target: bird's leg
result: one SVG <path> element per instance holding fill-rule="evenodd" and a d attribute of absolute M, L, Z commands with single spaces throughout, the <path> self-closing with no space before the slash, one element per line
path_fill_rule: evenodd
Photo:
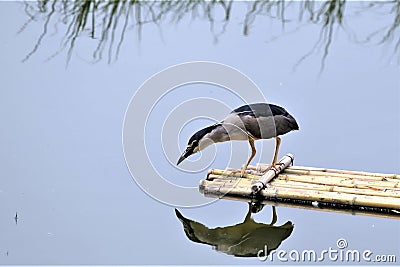
<path fill-rule="evenodd" d="M 280 165 L 283 163 L 277 162 L 276 162 L 277 160 L 279 149 L 281 141 L 281 138 L 280 137 L 276 137 L 276 146 L 274 154 L 274 156 L 273 160 L 271 164 L 266 170 L 267 171 L 276 166 L 276 165 Z"/>
<path fill-rule="evenodd" d="M 277 221 L 277 217 L 276 210 L 275 206 L 272 206 L 273 214 L 272 223 L 271 221 L 270 225 L 274 225 Z"/>
<path fill-rule="evenodd" d="M 241 177 L 243 177 L 246 170 L 251 161 L 254 157 L 256 154 L 256 149 L 254 144 L 254 140 L 252 139 L 248 139 L 249 141 L 249 143 L 252 149 L 252 153 L 245 165 L 242 168 L 241 173 Z"/>
<path fill-rule="evenodd" d="M 276 164 L 277 159 L 280 145 L 281 141 L 281 138 L 277 136 L 276 139 L 276 145 L 274 157 L 272 162 L 272 166 L 275 166 Z"/>
<path fill-rule="evenodd" d="M 251 209 L 252 205 L 250 201 L 248 204 L 248 211 L 245 218 L 243 223 L 250 220 L 251 218 Z"/>

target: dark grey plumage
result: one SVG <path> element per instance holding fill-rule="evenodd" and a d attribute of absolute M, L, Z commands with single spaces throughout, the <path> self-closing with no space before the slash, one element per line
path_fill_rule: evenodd
<path fill-rule="evenodd" d="M 279 106 L 273 104 L 261 103 L 251 104 L 242 106 L 232 111 L 230 114 L 239 116 L 243 122 L 246 131 L 250 134 L 257 139 L 267 139 L 281 135 L 285 134 L 293 130 L 298 130 L 299 128 L 297 123 L 293 116 L 292 116 L 283 108 Z"/>
<path fill-rule="evenodd" d="M 279 136 L 287 133 L 293 130 L 298 130 L 299 127 L 294 117 L 289 114 L 284 108 L 273 104 L 261 103 L 255 103 L 253 104 L 245 105 L 235 109 L 221 122 L 207 127 L 198 131 L 189 139 L 188 146 L 179 159 L 177 165 L 190 155 L 195 153 L 214 143 L 235 140 L 248 140 L 252 150 L 252 154 L 246 164 L 243 166 L 242 175 L 256 153 L 254 142 L 255 140 L 264 139 L 276 138 L 276 147 L 274 157 L 272 164 L 275 165 L 280 144 L 280 140 Z"/>

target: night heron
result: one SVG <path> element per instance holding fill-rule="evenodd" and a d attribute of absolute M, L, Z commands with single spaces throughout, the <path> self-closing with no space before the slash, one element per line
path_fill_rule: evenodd
<path fill-rule="evenodd" d="M 247 167 L 256 154 L 254 140 L 276 138 L 276 143 L 275 152 L 271 166 L 275 166 L 281 141 L 279 136 L 287 133 L 293 130 L 298 130 L 299 128 L 295 118 L 290 115 L 284 108 L 276 105 L 264 103 L 256 103 L 254 104 L 244 105 L 232 111 L 223 121 L 207 127 L 196 132 L 189 140 L 187 147 L 178 160 L 177 165 L 189 156 L 201 150 L 214 143 L 235 140 L 248 140 L 252 150 L 251 155 L 242 169 L 241 174 L 243 176 Z"/>

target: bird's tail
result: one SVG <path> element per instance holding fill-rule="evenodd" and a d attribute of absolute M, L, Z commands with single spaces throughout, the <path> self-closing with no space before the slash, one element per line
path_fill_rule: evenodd
<path fill-rule="evenodd" d="M 289 114 L 287 115 L 287 119 L 289 123 L 290 128 L 293 130 L 299 130 L 299 126 L 298 126 L 297 122 L 294 117 Z"/>

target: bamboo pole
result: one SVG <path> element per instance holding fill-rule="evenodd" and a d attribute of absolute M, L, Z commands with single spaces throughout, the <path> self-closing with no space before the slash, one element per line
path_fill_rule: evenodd
<path fill-rule="evenodd" d="M 240 178 L 257 179 L 262 176 L 254 174 L 250 173 L 245 173 L 243 177 L 241 177 L 241 175 L 240 171 L 234 170 L 235 171 L 224 170 L 214 169 L 210 169 L 208 172 L 207 176 L 207 180 L 210 180 L 216 177 L 214 176 L 216 175 L 224 177 L 235 177 Z"/>
<path fill-rule="evenodd" d="M 292 154 L 286 154 L 279 162 L 279 164 L 274 167 L 270 168 L 260 179 L 254 182 L 251 188 L 253 194 L 256 194 L 266 186 L 266 184 L 274 178 L 283 170 L 293 163 L 294 157 Z"/>
<path fill-rule="evenodd" d="M 209 181 L 209 184 L 214 184 L 218 183 L 220 184 L 224 184 L 228 182 L 232 183 L 230 184 L 235 184 L 239 183 L 239 182 L 248 184 L 249 186 L 252 184 L 252 180 L 250 179 L 241 179 L 236 177 L 232 178 L 229 178 L 231 177 L 225 179 L 221 178 L 221 176 L 213 174 L 210 174 L 209 176 L 212 180 L 213 181 L 206 180 Z"/>
<path fill-rule="evenodd" d="M 293 181 L 309 183 L 317 184 L 330 185 L 335 185 L 345 187 L 350 187 L 364 189 L 373 189 L 380 190 L 391 189 L 395 190 L 400 189 L 400 182 L 378 181 L 367 181 L 351 179 L 342 178 L 334 177 L 307 176 L 291 175 L 279 175 L 276 179 L 278 180 Z"/>
<path fill-rule="evenodd" d="M 353 171 L 333 169 L 323 168 L 312 167 L 296 166 L 288 166 L 284 172 L 296 174 L 307 175 L 319 175 L 323 176 L 330 175 L 334 176 L 337 174 L 347 175 L 354 175 L 361 178 L 365 176 L 379 178 L 396 179 L 400 179 L 400 174 L 373 173 L 360 171 Z M 269 165 L 260 163 L 255 166 L 249 165 L 247 170 L 251 170 L 257 173 L 263 173 L 269 169 Z"/>
<path fill-rule="evenodd" d="M 384 191 L 368 189 L 361 189 L 357 188 L 345 187 L 333 185 L 329 185 L 313 184 L 301 182 L 286 181 L 278 180 L 274 180 L 270 185 L 278 188 L 283 187 L 290 188 L 303 189 L 323 191 L 336 192 L 340 192 L 352 194 L 366 195 L 387 197 L 400 197 L 400 191 L 391 190 L 391 189 Z"/>
<path fill-rule="evenodd" d="M 283 172 L 286 174 L 303 175 L 310 176 L 331 177 L 344 177 L 350 179 L 358 179 L 376 181 L 392 181 L 399 182 L 400 180 L 400 179 L 389 178 L 382 176 L 381 177 L 377 176 L 369 176 L 363 175 L 365 176 L 350 174 L 335 173 L 321 172 L 308 171 L 298 170 L 288 169 Z"/>
<path fill-rule="evenodd" d="M 377 178 L 396 179 L 400 179 L 400 175 L 396 174 L 371 173 L 367 172 L 355 171 L 339 170 L 333 169 L 319 168 L 311 167 L 295 166 L 291 166 L 286 169 L 285 172 L 289 173 L 307 175 L 336 176 L 341 176 L 345 175 L 349 177 L 353 176 L 359 178 L 371 177 L 373 180 L 373 177 Z"/>
<path fill-rule="evenodd" d="M 274 199 L 278 198 L 291 199 L 296 199 L 312 201 L 320 201 L 343 204 L 350 206 L 364 206 L 395 209 L 400 209 L 400 198 L 389 197 L 367 196 L 357 195 L 344 193 L 334 192 L 327 192 L 314 190 L 312 191 L 299 189 L 275 188 L 266 188 L 261 191 L 262 196 L 266 198 L 270 198 Z"/>

